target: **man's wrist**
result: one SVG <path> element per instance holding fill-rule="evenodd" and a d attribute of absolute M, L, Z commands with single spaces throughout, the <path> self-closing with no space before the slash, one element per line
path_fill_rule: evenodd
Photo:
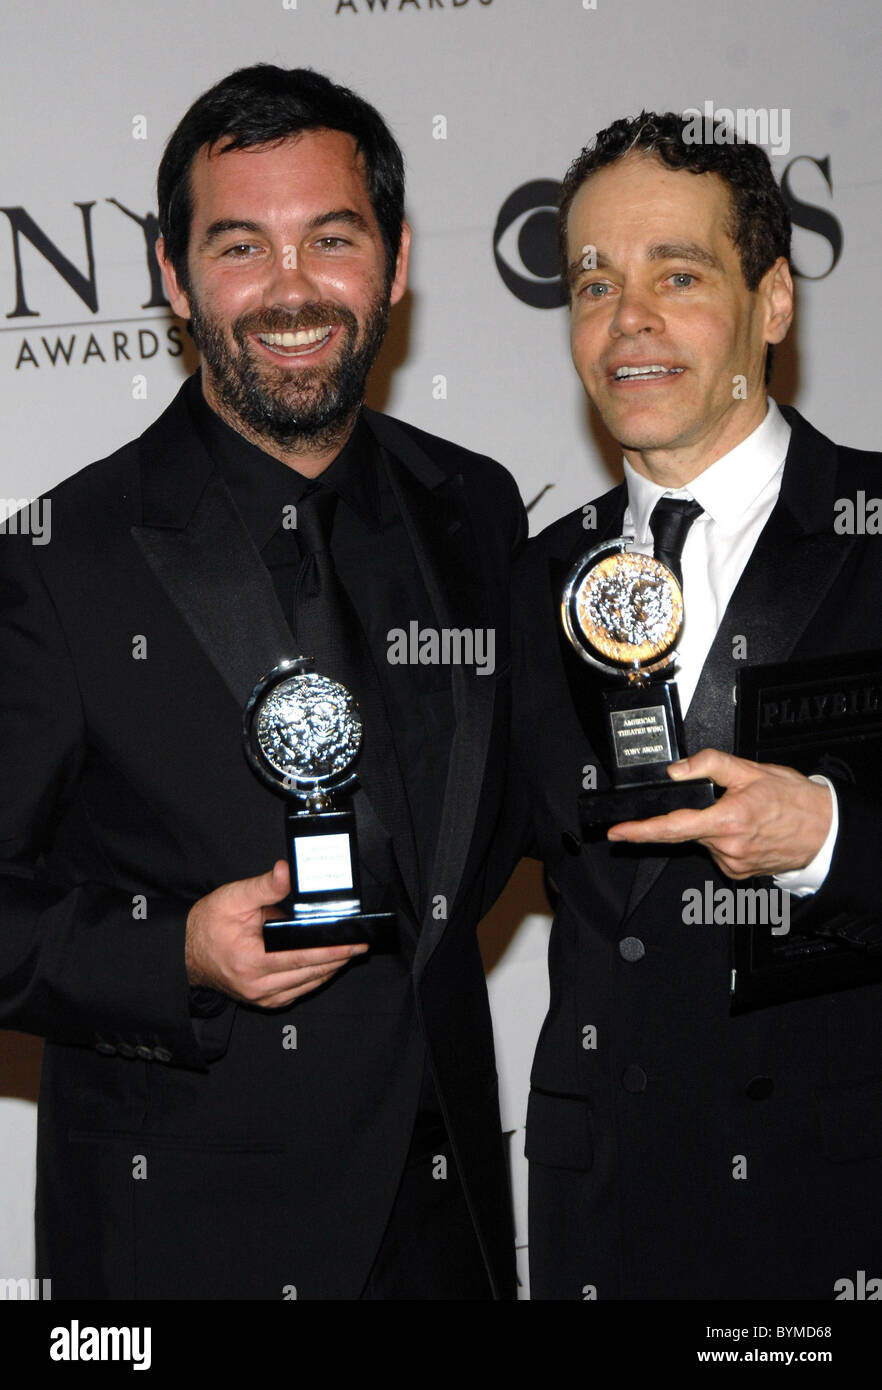
<path fill-rule="evenodd" d="M 775 885 L 797 897 L 804 897 L 812 895 L 817 892 L 825 880 L 831 864 L 839 826 L 838 800 L 833 785 L 828 778 L 820 774 L 811 774 L 809 781 L 827 786 L 831 799 L 831 820 L 827 835 L 821 848 L 811 861 L 802 868 L 782 873 L 774 876 Z"/>

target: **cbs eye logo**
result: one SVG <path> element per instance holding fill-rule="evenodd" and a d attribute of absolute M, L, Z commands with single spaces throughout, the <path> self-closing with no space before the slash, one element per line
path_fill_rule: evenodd
<path fill-rule="evenodd" d="M 507 288 L 521 301 L 535 308 L 557 308 L 567 304 L 567 296 L 561 280 L 558 261 L 556 225 L 560 184 L 557 180 L 541 179 L 521 185 L 506 200 L 499 211 L 493 237 L 494 258 L 500 275 Z"/>

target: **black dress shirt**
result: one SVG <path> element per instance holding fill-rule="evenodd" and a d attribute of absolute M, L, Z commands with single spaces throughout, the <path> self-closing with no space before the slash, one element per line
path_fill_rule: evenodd
<path fill-rule="evenodd" d="M 390 630 L 405 629 L 415 619 L 422 628 L 438 625 L 376 441 L 360 415 L 349 439 L 317 481 L 338 493 L 331 538 L 331 552 L 337 572 L 364 630 L 385 702 L 413 822 L 419 863 L 421 896 L 430 892 L 432 865 L 454 723 L 449 667 L 414 664 L 389 665 Z M 313 481 L 245 439 L 210 408 L 201 390 L 201 371 L 188 382 L 187 397 L 194 424 L 213 462 L 220 472 L 272 578 L 282 609 L 290 623 L 301 554 L 292 513 Z"/>

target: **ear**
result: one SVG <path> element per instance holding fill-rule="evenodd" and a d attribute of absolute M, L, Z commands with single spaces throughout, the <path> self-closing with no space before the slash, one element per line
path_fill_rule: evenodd
<path fill-rule="evenodd" d="M 794 290 L 788 262 L 784 257 L 779 257 L 764 275 L 758 288 L 764 307 L 766 323 L 764 337 L 766 342 L 772 344 L 780 343 L 785 338 L 793 320 L 794 308 Z"/>
<path fill-rule="evenodd" d="M 390 291 L 390 304 L 395 305 L 403 296 L 406 288 L 411 240 L 411 228 L 405 221 L 402 225 L 401 240 L 397 258 L 395 272 Z"/>
<path fill-rule="evenodd" d="M 159 237 L 155 245 L 155 250 L 169 301 L 174 311 L 180 318 L 187 319 L 191 318 L 191 310 L 188 296 L 181 287 L 174 267 L 166 255 L 164 238 Z"/>

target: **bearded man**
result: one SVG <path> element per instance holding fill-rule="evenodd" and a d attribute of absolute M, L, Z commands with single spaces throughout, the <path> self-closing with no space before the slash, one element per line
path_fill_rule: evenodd
<path fill-rule="evenodd" d="M 38 1269 L 58 1298 L 513 1298 L 514 1252 L 486 989 L 475 937 L 483 856 L 499 806 L 508 712 L 507 582 L 510 559 L 525 537 L 525 514 L 512 478 L 496 463 L 363 407 L 366 377 L 384 338 L 389 310 L 405 293 L 409 246 L 401 153 L 379 114 L 360 98 L 313 71 L 260 65 L 232 73 L 196 101 L 170 138 L 158 172 L 159 259 L 172 308 L 188 322 L 203 361 L 162 416 L 140 437 L 53 491 L 51 545 L 4 535 L 0 563 L 4 787 L 0 1022 L 47 1038 L 40 1101 L 37 1210 Z M 243 707 L 264 675 L 302 655 L 357 700 L 363 729 L 352 799 L 361 910 L 394 925 L 382 948 L 357 930 L 343 943 L 264 949 L 264 926 L 293 910 L 282 804 L 243 755 Z M 491 633 L 494 663 L 430 665 L 389 660 L 391 635 L 416 619 L 421 630 Z"/>

